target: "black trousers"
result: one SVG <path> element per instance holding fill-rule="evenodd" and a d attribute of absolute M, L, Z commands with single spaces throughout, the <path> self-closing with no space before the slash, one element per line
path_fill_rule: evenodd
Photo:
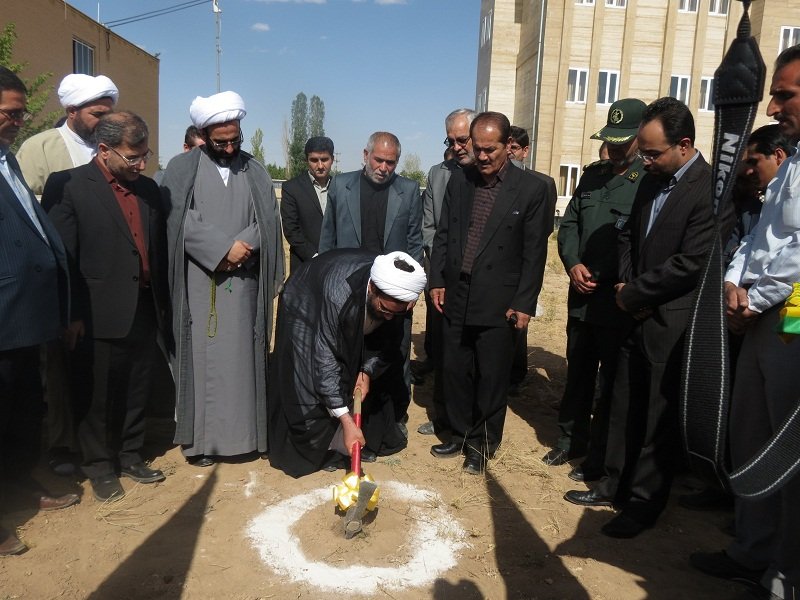
<path fill-rule="evenodd" d="M 570 459 L 587 455 L 583 468 L 601 470 L 604 463 L 608 431 L 609 410 L 611 402 L 619 352 L 624 335 L 623 328 L 613 328 L 586 322 L 571 316 L 566 324 L 567 342 L 566 355 L 568 366 L 565 390 L 559 408 L 558 423 L 561 433 L 556 446 L 569 452 Z M 599 379 L 599 394 L 595 403 L 598 375 Z"/>
<path fill-rule="evenodd" d="M 39 345 L 30 347 L 0 351 L 0 479 L 11 480 L 26 479 L 39 460 L 42 435 L 42 425 L 44 413 L 43 392 L 39 370 L 40 358 Z"/>
<path fill-rule="evenodd" d="M 443 325 L 444 352 L 443 357 L 443 384 L 446 413 L 452 430 L 454 442 L 461 443 L 481 452 L 494 453 L 501 443 L 507 406 L 507 395 L 512 357 L 514 350 L 515 331 L 511 326 L 491 327 L 465 326 L 445 318 Z"/>
<path fill-rule="evenodd" d="M 683 346 L 683 337 L 674 345 L 665 361 L 654 360 L 646 351 L 641 325 L 636 325 L 623 344 L 620 351 L 610 414 L 605 465 L 606 475 L 596 487 L 601 495 L 615 498 L 631 516 L 644 523 L 653 523 L 666 505 L 675 468 L 682 455 L 678 422 L 679 392 Z"/>
<path fill-rule="evenodd" d="M 91 404 L 85 417 L 79 425 L 79 440 L 83 456 L 82 469 L 87 477 L 95 478 L 114 473 L 117 467 L 127 467 L 142 461 L 140 452 L 145 436 L 145 409 L 152 387 L 152 374 L 157 351 L 157 324 L 154 304 L 149 290 L 141 290 L 133 324 L 127 336 L 121 339 L 94 339 L 92 345 L 92 358 L 94 383 Z"/>

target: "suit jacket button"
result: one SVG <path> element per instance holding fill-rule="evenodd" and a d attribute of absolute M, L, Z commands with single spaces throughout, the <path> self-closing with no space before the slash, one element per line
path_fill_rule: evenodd
<path fill-rule="evenodd" d="M 491 270 L 492 268 L 492 266 L 491 265 L 487 265 L 486 268 L 487 270 Z"/>
<path fill-rule="evenodd" d="M 133 276 L 132 280 L 138 282 L 139 278 L 138 276 Z"/>
<path fill-rule="evenodd" d="M 132 252 L 132 253 L 134 256 L 138 256 L 138 250 L 134 249 Z"/>
<path fill-rule="evenodd" d="M 15 246 L 20 247 L 22 246 L 22 244 L 21 240 L 18 239 L 14 241 L 15 245 Z"/>
<path fill-rule="evenodd" d="M 34 270 L 37 272 L 41 272 L 42 270 L 42 269 L 41 265 L 37 265 L 39 264 L 35 265 Z"/>

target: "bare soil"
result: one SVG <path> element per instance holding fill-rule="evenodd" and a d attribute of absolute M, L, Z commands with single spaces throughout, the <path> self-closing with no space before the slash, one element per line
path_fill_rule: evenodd
<path fill-rule="evenodd" d="M 732 519 L 732 513 L 687 511 L 673 502 L 677 495 L 695 490 L 699 483 L 684 475 L 675 484 L 672 504 L 653 529 L 632 540 L 613 540 L 598 533 L 601 526 L 614 515 L 611 509 L 583 509 L 561 500 L 566 490 L 584 487 L 566 478 L 570 466 L 546 467 L 539 460 L 557 437 L 556 414 L 563 387 L 567 281 L 552 244 L 541 301 L 545 312 L 531 324 L 528 339 L 530 372 L 519 397 L 510 398 L 503 445 L 483 478 L 462 474 L 460 461 L 435 459 L 428 451 L 435 438 L 416 434 L 416 427 L 426 419 L 433 379 L 415 388 L 409 423 L 410 437 L 407 450 L 366 467 L 377 483 L 393 481 L 412 484 L 439 494 L 444 510 L 466 533 L 466 546 L 459 551 L 456 565 L 420 588 L 380 586 L 369 597 L 400 599 L 643 599 L 725 599 L 737 594 L 738 586 L 699 575 L 688 566 L 687 556 L 695 550 L 721 550 L 730 540 L 721 530 Z M 31 550 L 20 556 L 0 559 L 0 599 L 260 599 L 331 598 L 337 593 L 276 573 L 264 563 L 246 533 L 252 519 L 277 503 L 340 481 L 344 473 L 318 473 L 296 481 L 275 470 L 258 457 L 222 463 L 206 469 L 191 467 L 171 444 L 172 423 L 169 419 L 150 419 L 147 446 L 155 466 L 169 475 L 163 483 L 142 486 L 123 479 L 127 497 L 107 506 L 94 500 L 88 482 L 54 476 L 43 465 L 37 474 L 54 492 L 80 491 L 82 503 L 63 511 L 36 514 L 28 507 L 14 505 L 2 515 L 3 526 L 14 527 Z M 410 502 L 386 494 L 360 536 L 346 541 L 332 502 L 309 509 L 292 528 L 292 536 L 307 559 L 345 568 L 352 565 L 391 567 L 403 563 L 418 548 Z M 424 308 L 415 311 L 414 348 L 422 353 Z"/>

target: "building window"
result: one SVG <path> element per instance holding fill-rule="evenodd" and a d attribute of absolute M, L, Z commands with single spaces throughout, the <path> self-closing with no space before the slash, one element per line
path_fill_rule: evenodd
<path fill-rule="evenodd" d="M 669 95 L 679 100 L 685 104 L 688 103 L 690 86 L 690 77 L 686 76 L 674 75 L 671 78 Z"/>
<path fill-rule="evenodd" d="M 578 165 L 563 164 L 560 165 L 559 178 L 559 187 L 560 195 L 570 197 L 573 195 L 576 188 L 580 169 Z"/>
<path fill-rule="evenodd" d="M 575 0 L 575 4 L 577 5 L 592 6 L 594 5 L 594 0 Z"/>
<path fill-rule="evenodd" d="M 783 26 L 781 29 L 781 34 L 779 48 L 779 52 L 781 52 L 787 48 L 800 44 L 800 27 L 793 27 Z"/>
<path fill-rule="evenodd" d="M 73 72 L 79 74 L 94 75 L 94 48 L 77 40 L 73 40 Z"/>
<path fill-rule="evenodd" d="M 489 9 L 489 12 L 482 18 L 481 33 L 480 46 L 482 47 L 491 40 L 492 30 L 493 11 Z"/>
<path fill-rule="evenodd" d="M 567 102 L 576 103 L 585 103 L 587 96 L 588 71 L 585 69 L 569 69 L 568 78 L 568 83 Z"/>
<path fill-rule="evenodd" d="M 607 71 L 601 70 L 598 74 L 597 104 L 610 104 L 618 100 L 619 73 L 615 71 Z"/>
<path fill-rule="evenodd" d="M 698 8 L 698 0 L 680 0 L 679 5 L 679 12 L 697 12 Z"/>
<path fill-rule="evenodd" d="M 727 15 L 729 7 L 729 0 L 710 0 L 709 10 L 709 14 L 714 15 Z"/>
<path fill-rule="evenodd" d="M 714 91 L 714 79 L 711 77 L 705 77 L 701 79 L 700 92 L 700 100 L 699 111 L 713 111 L 714 109 L 713 97 Z"/>
<path fill-rule="evenodd" d="M 625 8 L 626 6 L 626 0 L 605 0 L 605 7 Z"/>

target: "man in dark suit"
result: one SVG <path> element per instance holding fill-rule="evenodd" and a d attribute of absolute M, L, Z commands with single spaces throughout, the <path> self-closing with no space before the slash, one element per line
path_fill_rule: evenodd
<path fill-rule="evenodd" d="M 320 234 L 331 178 L 330 173 L 333 162 L 334 144 L 330 138 L 319 136 L 310 138 L 306 143 L 304 150 L 309 169 L 283 184 L 280 210 L 284 236 L 290 246 L 290 272 L 294 271 L 304 262 L 311 260 L 318 252 Z"/>
<path fill-rule="evenodd" d="M 430 277 L 430 295 L 435 307 L 444 314 L 443 343 L 443 369 L 445 405 L 453 436 L 450 442 L 434 445 L 430 451 L 436 457 L 453 457 L 465 453 L 464 470 L 472 475 L 481 473 L 501 442 L 506 409 L 506 398 L 516 335 L 523 331 L 534 311 L 542 283 L 547 252 L 548 222 L 552 227 L 552 214 L 548 206 L 546 185 L 534 176 L 512 165 L 509 159 L 510 123 L 503 114 L 488 111 L 475 117 L 470 128 L 470 142 L 475 159 L 474 166 L 451 173 L 433 246 Z"/>
<path fill-rule="evenodd" d="M 647 172 L 638 189 L 627 224 L 619 237 L 619 282 L 616 286 L 616 301 L 619 308 L 635 317 L 635 324 L 625 340 L 620 351 L 611 407 L 604 476 L 593 491 L 568 491 L 564 498 L 573 503 L 586 506 L 618 504 L 623 510 L 601 529 L 610 537 L 633 537 L 652 526 L 666 505 L 672 480 L 673 464 L 681 455 L 678 421 L 679 387 L 684 335 L 694 292 L 706 254 L 714 235 L 714 217 L 711 200 L 712 170 L 694 146 L 695 130 L 693 117 L 685 104 L 671 97 L 664 97 L 650 104 L 644 112 L 637 136 L 640 157 Z"/>
<path fill-rule="evenodd" d="M 163 473 L 146 466 L 140 454 L 145 434 L 144 410 L 150 393 L 159 332 L 165 331 L 167 306 L 165 221 L 159 190 L 152 180 L 141 175 L 150 156 L 147 125 L 139 116 L 128 112 L 119 112 L 102 117 L 95 131 L 98 147 L 98 155 L 86 165 L 51 175 L 45 186 L 42 203 L 63 239 L 70 265 L 72 310 L 68 340 L 71 347 L 86 336 L 92 356 L 93 391 L 89 411 L 79 424 L 78 435 L 83 457 L 82 470 L 90 480 L 95 497 L 101 501 L 120 499 L 125 494 L 116 471 L 142 484 L 163 480 Z"/>
<path fill-rule="evenodd" d="M 39 368 L 39 344 L 55 339 L 66 324 L 67 308 L 67 267 L 63 244 L 23 178 L 19 165 L 10 148 L 24 122 L 29 119 L 25 86 L 17 76 L 5 67 L 0 67 L 0 283 L 0 411 L 0 492 L 5 492 L 11 483 L 34 495 L 39 510 L 50 510 L 67 507 L 78 502 L 79 498 L 75 493 L 52 499 L 30 476 L 30 471 L 38 463 L 44 405 Z M 0 556 L 23 553 L 28 548 L 12 532 L 0 527 Z"/>

